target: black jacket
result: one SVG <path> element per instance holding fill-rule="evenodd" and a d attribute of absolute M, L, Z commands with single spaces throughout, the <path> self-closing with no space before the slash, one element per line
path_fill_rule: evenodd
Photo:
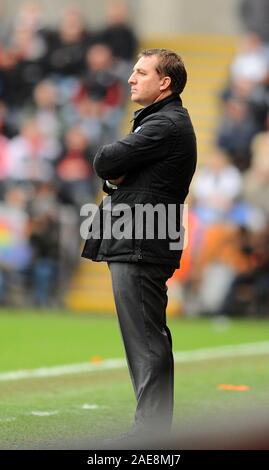
<path fill-rule="evenodd" d="M 160 219 L 163 229 L 168 223 L 168 204 L 174 205 L 172 212 L 176 209 L 176 229 L 177 233 L 182 225 L 180 206 L 185 200 L 196 165 L 196 138 L 188 112 L 182 105 L 180 98 L 174 94 L 166 98 L 137 111 L 135 114 L 132 132 L 122 139 L 113 144 L 102 146 L 94 158 L 94 167 L 97 174 L 105 180 L 117 178 L 126 175 L 122 184 L 116 189 L 109 189 L 104 182 L 104 189 L 111 197 L 111 201 L 106 196 L 100 206 L 100 233 L 98 233 L 98 224 L 92 225 L 90 238 L 86 241 L 83 251 L 82 256 L 96 261 L 114 261 L 163 263 L 178 267 L 182 249 L 171 249 L 170 242 L 176 241 L 167 234 L 157 237 L 158 226 L 155 218 L 154 236 L 149 239 L 145 229 L 145 219 L 135 219 L 134 214 L 139 205 L 151 204 L 155 207 L 161 204 L 163 211 Z M 108 225 L 111 217 L 112 225 L 120 219 L 127 225 L 122 225 L 122 230 L 127 227 L 132 232 L 132 236 L 119 239 L 118 232 L 110 237 Z M 116 215 L 111 212 L 116 205 L 119 209 L 118 204 L 127 204 L 131 211 L 125 213 L 124 209 Z M 134 236 L 136 228 L 141 235 Z"/>

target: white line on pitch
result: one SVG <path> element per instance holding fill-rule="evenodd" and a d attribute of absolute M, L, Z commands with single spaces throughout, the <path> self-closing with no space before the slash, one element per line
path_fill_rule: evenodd
<path fill-rule="evenodd" d="M 52 411 L 32 411 L 31 410 L 30 415 L 40 417 L 45 417 L 57 415 L 59 412 L 58 410 L 54 410 Z"/>
<path fill-rule="evenodd" d="M 87 372 L 93 372 L 105 370 L 119 369 L 127 367 L 125 359 L 108 359 L 98 363 L 84 363 L 46 367 L 36 369 L 12 371 L 0 373 L 0 381 L 9 381 L 23 379 L 45 377 L 59 376 Z M 269 353 L 269 341 L 264 342 L 248 343 L 237 345 L 230 345 L 211 348 L 206 348 L 182 352 L 175 352 L 174 357 L 175 363 L 195 362 L 200 361 L 221 358 L 247 356 L 261 355 Z"/>

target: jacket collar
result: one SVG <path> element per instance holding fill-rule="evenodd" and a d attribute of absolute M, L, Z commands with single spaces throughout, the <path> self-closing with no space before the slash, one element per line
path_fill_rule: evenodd
<path fill-rule="evenodd" d="M 151 104 L 143 108 L 139 109 L 134 112 L 134 118 L 131 120 L 134 121 L 139 117 L 140 119 L 146 117 L 146 116 L 156 112 L 163 108 L 171 103 L 173 103 L 173 105 L 177 105 L 182 106 L 182 101 L 179 95 L 176 94 L 172 94 L 167 97 L 161 100 Z"/>

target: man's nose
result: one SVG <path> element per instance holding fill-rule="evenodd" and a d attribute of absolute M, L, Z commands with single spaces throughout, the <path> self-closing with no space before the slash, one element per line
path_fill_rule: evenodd
<path fill-rule="evenodd" d="M 129 85 L 130 84 L 134 84 L 136 80 L 135 77 L 134 73 L 132 74 L 131 75 L 128 80 Z"/>

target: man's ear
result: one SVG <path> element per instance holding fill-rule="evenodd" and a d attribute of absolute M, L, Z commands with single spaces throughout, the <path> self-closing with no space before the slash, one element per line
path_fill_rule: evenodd
<path fill-rule="evenodd" d="M 166 76 L 162 78 L 160 86 L 160 90 L 163 91 L 167 90 L 170 86 L 171 84 L 171 77 L 167 76 Z"/>

